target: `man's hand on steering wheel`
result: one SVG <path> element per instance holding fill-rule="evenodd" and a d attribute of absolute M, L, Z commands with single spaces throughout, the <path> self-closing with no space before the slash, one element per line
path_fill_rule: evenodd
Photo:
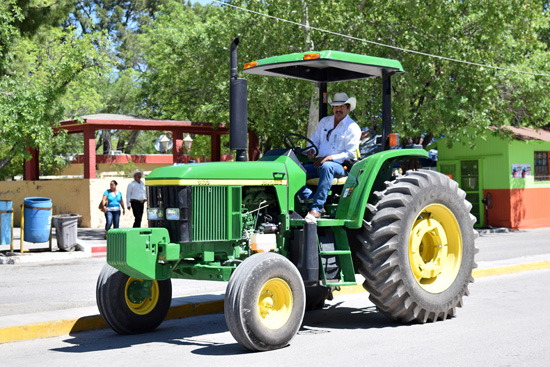
<path fill-rule="evenodd" d="M 289 133 L 284 136 L 283 143 L 287 149 L 292 149 L 296 155 L 306 155 L 309 159 L 313 159 L 317 155 L 319 151 L 317 147 L 312 140 L 300 134 L 293 133 Z M 293 142 L 292 137 L 295 137 L 299 139 L 306 140 L 310 145 L 303 148 L 299 147 Z M 311 158 L 310 155 L 314 155 Z"/>

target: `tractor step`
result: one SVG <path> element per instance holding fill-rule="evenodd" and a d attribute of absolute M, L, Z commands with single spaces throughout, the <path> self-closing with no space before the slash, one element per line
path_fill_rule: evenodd
<path fill-rule="evenodd" d="M 328 287 L 333 287 L 348 286 L 357 285 L 357 282 L 327 282 L 325 286 Z"/>
<path fill-rule="evenodd" d="M 323 286 L 332 287 L 351 285 L 356 285 L 355 272 L 353 265 L 352 256 L 349 246 L 346 231 L 340 227 L 334 227 L 330 228 L 319 228 L 318 233 L 319 253 L 321 260 L 321 280 Z"/>
<path fill-rule="evenodd" d="M 351 252 L 346 250 L 336 250 L 332 251 L 320 251 L 320 255 L 351 255 Z"/>

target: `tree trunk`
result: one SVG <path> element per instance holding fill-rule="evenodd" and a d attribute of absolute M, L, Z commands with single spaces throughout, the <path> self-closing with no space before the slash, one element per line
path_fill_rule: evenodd
<path fill-rule="evenodd" d="M 319 115 L 318 100 L 319 88 L 316 86 L 313 91 L 310 103 L 309 118 L 308 122 L 307 137 L 311 138 L 316 129 L 319 122 Z"/>
<path fill-rule="evenodd" d="M 135 145 L 140 131 L 132 131 L 132 132 L 129 139 L 125 149 L 123 153 L 130 154 Z"/>
<path fill-rule="evenodd" d="M 124 151 L 125 145 L 125 140 L 120 135 L 118 140 L 116 150 L 120 151 Z"/>
<path fill-rule="evenodd" d="M 112 149 L 111 136 L 111 134 L 109 130 L 102 130 L 103 146 L 103 154 L 105 154 L 105 155 L 110 153 Z"/>
<path fill-rule="evenodd" d="M 315 86 L 310 103 L 309 118 L 308 120 L 307 137 L 311 138 L 317 127 L 319 120 L 318 96 L 319 92 L 319 88 Z M 311 38 L 310 32 L 308 6 L 307 2 L 303 0 L 300 2 L 302 3 L 303 15 L 302 20 L 304 35 L 305 49 L 309 51 L 314 50 L 314 44 Z"/>
<path fill-rule="evenodd" d="M 11 160 L 15 157 L 16 151 L 15 147 L 12 147 L 8 153 L 7 156 L 1 159 L 0 160 L 0 170 L 2 169 L 11 162 Z"/>

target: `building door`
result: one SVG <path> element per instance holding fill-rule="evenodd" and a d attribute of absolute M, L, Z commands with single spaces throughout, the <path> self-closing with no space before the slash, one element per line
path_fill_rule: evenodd
<path fill-rule="evenodd" d="M 476 227 L 480 227 L 484 225 L 484 213 L 482 209 L 483 207 L 481 200 L 483 199 L 483 192 L 480 177 L 479 160 L 465 160 L 459 161 L 439 162 L 439 171 L 459 183 L 459 187 L 466 192 L 466 198 L 472 205 L 471 213 L 477 218 Z"/>
<path fill-rule="evenodd" d="M 477 219 L 475 226 L 480 227 L 484 225 L 484 214 L 482 210 L 481 211 L 483 194 L 480 182 L 479 171 L 479 160 L 466 160 L 460 162 L 460 178 L 461 176 L 460 186 L 466 193 L 466 199 L 473 205 L 471 212 Z"/>

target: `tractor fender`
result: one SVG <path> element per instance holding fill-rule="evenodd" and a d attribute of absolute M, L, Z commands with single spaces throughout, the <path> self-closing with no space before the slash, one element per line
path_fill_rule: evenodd
<path fill-rule="evenodd" d="M 428 152 L 422 149 L 400 149 L 398 150 L 388 150 L 374 154 L 354 164 L 344 185 L 336 214 L 336 219 L 345 219 L 347 228 L 361 228 L 364 217 L 365 209 L 369 201 L 369 197 L 378 189 L 383 190 L 384 186 L 383 183 L 391 178 L 393 162 L 410 158 L 428 158 Z"/>

